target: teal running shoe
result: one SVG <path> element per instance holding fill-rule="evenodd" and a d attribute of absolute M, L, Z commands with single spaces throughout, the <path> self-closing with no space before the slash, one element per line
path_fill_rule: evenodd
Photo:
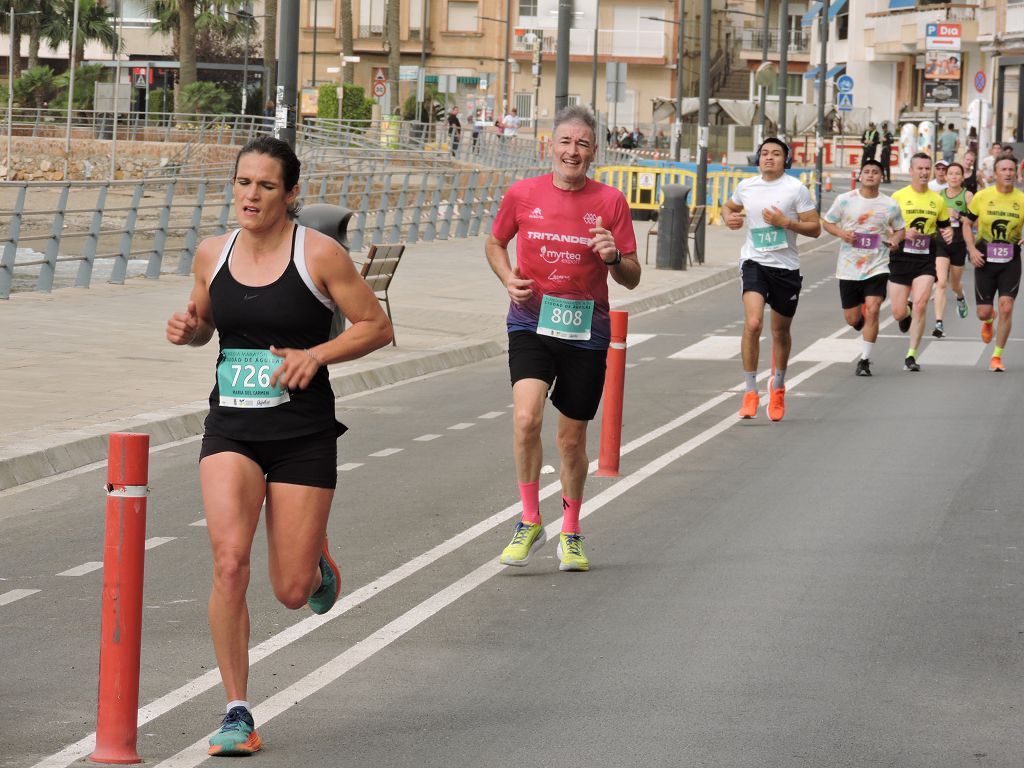
<path fill-rule="evenodd" d="M 242 706 L 235 706 L 224 717 L 221 725 L 217 732 L 210 738 L 208 754 L 215 756 L 233 756 L 250 755 L 260 750 L 262 742 L 255 729 L 252 716 L 248 709 Z"/>
<path fill-rule="evenodd" d="M 308 605 L 315 614 L 324 614 L 330 610 L 336 602 L 340 593 L 341 584 L 340 577 L 340 570 L 330 554 L 328 541 L 325 536 L 319 564 L 322 577 L 322 585 L 308 598 Z"/>

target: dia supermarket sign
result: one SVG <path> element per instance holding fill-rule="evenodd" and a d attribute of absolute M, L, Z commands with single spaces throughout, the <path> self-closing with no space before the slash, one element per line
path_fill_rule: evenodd
<path fill-rule="evenodd" d="M 961 50 L 961 45 L 962 28 L 960 23 L 942 22 L 935 22 L 926 24 L 926 50 Z"/>

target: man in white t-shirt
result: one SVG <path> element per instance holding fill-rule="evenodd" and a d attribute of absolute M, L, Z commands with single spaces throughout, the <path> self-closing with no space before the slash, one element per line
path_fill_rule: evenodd
<path fill-rule="evenodd" d="M 502 120 L 502 133 L 505 140 L 516 137 L 520 123 L 516 108 L 512 108 L 509 114 L 505 115 Z"/>
<path fill-rule="evenodd" d="M 940 159 L 935 163 L 934 170 L 934 177 L 928 183 L 927 188 L 939 194 L 949 186 L 946 180 L 946 175 L 948 168 L 948 163 Z"/>
<path fill-rule="evenodd" d="M 792 342 L 790 330 L 802 283 L 796 239 L 797 234 L 817 239 L 821 231 L 820 221 L 808 190 L 797 179 L 784 174 L 791 150 L 781 139 L 771 137 L 764 140 L 757 152 L 760 175 L 742 180 L 723 208 L 723 220 L 730 229 L 740 229 L 749 221 L 746 239 L 741 251 L 742 296 L 745 318 L 741 348 L 746 388 L 739 416 L 745 419 L 755 417 L 759 402 L 756 382 L 760 336 L 763 326 L 764 307 L 767 303 L 772 309 L 771 327 L 774 371 L 769 383 L 768 417 L 773 421 L 782 420 L 784 413 L 784 379 Z"/>
<path fill-rule="evenodd" d="M 1002 154 L 1002 144 L 999 142 L 993 142 L 989 148 L 989 154 L 979 162 L 979 166 L 980 176 L 985 186 L 991 186 L 995 180 L 994 166 L 995 162 Z"/>
<path fill-rule="evenodd" d="M 886 295 L 889 275 L 889 249 L 903 239 L 905 227 L 900 206 L 895 200 L 879 191 L 884 168 L 878 161 L 866 160 L 860 171 L 860 188 L 839 196 L 822 219 L 822 225 L 827 232 L 840 240 L 836 275 L 839 280 L 839 292 L 846 322 L 857 331 L 862 331 L 863 350 L 855 370 L 857 376 L 871 376 L 870 357 L 879 332 L 879 312 Z"/>

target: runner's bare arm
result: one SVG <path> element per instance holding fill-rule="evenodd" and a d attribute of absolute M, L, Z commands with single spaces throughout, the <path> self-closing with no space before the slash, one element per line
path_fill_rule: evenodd
<path fill-rule="evenodd" d="M 743 206 L 737 204 L 730 199 L 724 203 L 722 211 L 722 218 L 727 227 L 734 230 L 742 228 L 745 220 L 743 212 Z"/>
<path fill-rule="evenodd" d="M 985 262 L 982 254 L 977 248 L 974 230 L 974 220 L 969 217 L 965 217 L 966 219 L 962 228 L 963 235 L 968 254 L 973 265 L 977 268 L 983 267 Z"/>
<path fill-rule="evenodd" d="M 795 220 L 788 217 L 778 207 L 772 207 L 764 210 L 763 216 L 765 223 L 787 229 L 805 237 L 816 238 L 820 236 L 821 230 L 821 223 L 817 212 L 813 210 L 797 214 L 799 218 Z"/>
<path fill-rule="evenodd" d="M 209 284 L 216 261 L 228 235 L 204 239 L 198 246 L 193 267 L 194 283 L 186 309 L 182 312 L 176 312 L 167 320 L 166 337 L 172 344 L 181 345 L 202 346 L 209 342 L 215 332 L 209 293 Z"/>
<path fill-rule="evenodd" d="M 507 246 L 507 241 L 502 242 L 492 234 L 488 238 L 485 247 L 487 259 L 493 271 L 506 288 L 511 300 L 517 304 L 521 304 L 529 299 L 532 294 L 532 280 L 523 278 L 520 273 L 518 267 L 512 268 Z"/>
<path fill-rule="evenodd" d="M 852 244 L 854 240 L 854 231 L 844 229 L 837 224 L 835 224 L 824 219 L 821 220 L 821 225 L 829 234 L 842 240 L 847 243 Z"/>
<path fill-rule="evenodd" d="M 618 283 L 629 289 L 635 288 L 640 279 L 641 269 L 636 253 L 623 253 L 618 250 L 612 232 L 604 227 L 602 217 L 598 217 L 594 228 L 589 231 L 593 236 L 590 242 L 590 246 L 606 265 L 613 279 Z"/>
<path fill-rule="evenodd" d="M 307 387 L 320 367 L 334 363 L 357 359 L 389 343 L 393 336 L 392 325 L 373 292 L 359 274 L 346 250 L 331 238 L 312 230 L 307 230 L 305 250 L 310 275 L 319 290 L 332 299 L 346 317 L 348 324 L 345 330 L 335 338 L 306 350 L 300 349 L 270 347 L 273 353 L 283 358 L 282 364 L 272 375 L 271 382 L 292 389 L 303 389 Z"/>

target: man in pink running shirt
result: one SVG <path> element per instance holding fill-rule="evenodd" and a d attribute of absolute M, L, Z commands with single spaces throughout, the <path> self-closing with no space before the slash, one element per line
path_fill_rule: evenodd
<path fill-rule="evenodd" d="M 551 401 L 560 413 L 556 440 L 561 459 L 563 525 L 557 550 L 560 570 L 578 571 L 590 570 L 578 523 L 588 465 L 586 438 L 588 422 L 594 418 L 602 395 L 610 333 L 608 277 L 631 290 L 638 284 L 641 272 L 629 207 L 620 191 L 586 177 L 596 151 L 596 123 L 592 112 L 581 106 L 569 106 L 557 113 L 551 150 L 553 173 L 513 183 L 502 201 L 485 249 L 489 264 L 508 291 L 511 301 L 507 318 L 510 369 L 514 409 L 514 452 L 523 513 L 510 544 L 501 552 L 501 564 L 524 567 L 546 539 L 539 511 L 539 476 L 542 463 L 541 432 L 545 400 L 550 390 Z M 516 266 L 512 267 L 507 244 L 516 237 Z"/>

